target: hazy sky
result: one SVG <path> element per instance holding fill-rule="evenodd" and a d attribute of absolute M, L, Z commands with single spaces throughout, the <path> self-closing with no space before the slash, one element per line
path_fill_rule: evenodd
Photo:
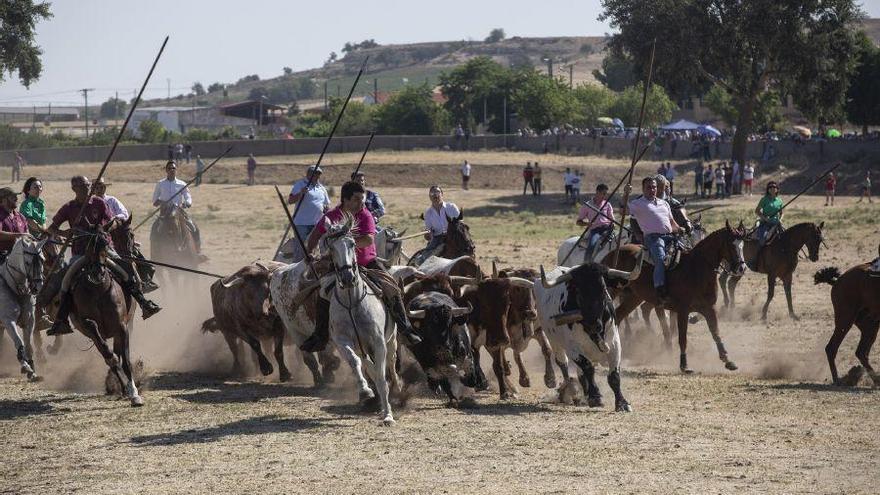
<path fill-rule="evenodd" d="M 28 104 L 82 105 L 81 88 L 95 88 L 89 102 L 103 102 L 116 91 L 129 100 L 140 85 L 165 35 L 171 36 L 145 97 L 165 96 L 169 78 L 172 95 L 189 92 L 192 83 L 233 82 L 244 75 L 256 73 L 263 79 L 280 75 L 285 65 L 296 71 L 320 66 L 332 50 L 338 53 L 345 42 L 373 38 L 381 44 L 484 38 L 492 28 L 502 27 L 508 36 L 554 36 L 601 35 L 610 29 L 598 20 L 599 0 L 557 0 L 546 2 L 531 0 L 477 1 L 446 0 L 442 2 L 379 0 L 366 1 L 170 0 L 57 0 L 52 2 L 53 18 L 37 25 L 38 41 L 44 52 L 42 77 L 27 90 L 16 79 L 7 77 L 0 85 L 0 106 Z M 865 0 L 862 5 L 871 17 L 880 17 L 880 0 Z"/>

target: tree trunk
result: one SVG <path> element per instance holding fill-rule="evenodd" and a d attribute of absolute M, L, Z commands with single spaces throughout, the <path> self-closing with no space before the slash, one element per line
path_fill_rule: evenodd
<path fill-rule="evenodd" d="M 745 166 L 747 155 L 748 135 L 750 134 L 752 126 L 752 121 L 755 107 L 757 103 L 757 96 L 752 94 L 749 98 L 745 99 L 744 104 L 740 107 L 732 147 L 732 159 L 738 162 L 742 168 Z"/>
<path fill-rule="evenodd" d="M 863 124 L 862 129 L 862 134 L 863 136 L 867 136 L 868 134 L 868 126 L 867 124 Z"/>

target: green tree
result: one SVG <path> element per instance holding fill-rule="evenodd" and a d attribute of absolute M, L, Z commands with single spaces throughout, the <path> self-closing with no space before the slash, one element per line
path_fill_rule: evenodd
<path fill-rule="evenodd" d="M 284 66 L 283 71 L 284 75 L 288 76 L 292 74 L 293 72 L 292 68 Z"/>
<path fill-rule="evenodd" d="M 337 129 L 337 134 L 349 136 L 356 135 L 369 135 L 375 127 L 374 116 L 374 110 L 375 106 L 369 106 L 357 101 L 350 101 L 347 106 L 344 114 Z M 344 98 L 330 97 L 328 102 L 330 109 L 329 113 L 325 114 L 325 118 L 330 122 L 336 118 L 344 102 Z"/>
<path fill-rule="evenodd" d="M 845 108 L 848 120 L 854 124 L 862 126 L 863 135 L 868 133 L 868 126 L 880 125 L 880 48 L 875 47 L 871 41 L 862 33 L 859 42 L 858 65 L 847 92 Z"/>
<path fill-rule="evenodd" d="M 497 133 L 503 130 L 504 97 L 511 93 L 513 81 L 512 72 L 488 57 L 482 56 L 473 58 L 448 73 L 442 73 L 439 78 L 439 85 L 446 100 L 444 106 L 454 120 L 470 127 L 477 122 L 482 122 L 485 108 L 490 130 Z"/>
<path fill-rule="evenodd" d="M 638 80 L 635 75 L 633 62 L 630 57 L 616 51 L 612 50 L 603 58 L 601 70 L 594 69 L 592 73 L 595 79 L 608 88 L 614 91 L 621 91 L 636 84 Z"/>
<path fill-rule="evenodd" d="M 263 97 L 269 97 L 269 90 L 262 86 L 257 87 L 253 88 L 249 91 L 248 98 L 249 100 L 253 100 L 258 101 Z"/>
<path fill-rule="evenodd" d="M 616 97 L 615 93 L 603 86 L 593 84 L 583 83 L 576 87 L 573 92 L 575 109 L 574 110 L 575 116 L 572 122 L 575 126 L 592 127 L 598 125 L 597 118 L 607 116 L 610 108 L 615 101 Z"/>
<path fill-rule="evenodd" d="M 0 83 L 4 80 L 7 73 L 11 74 L 17 72 L 19 80 L 24 87 L 29 87 L 32 82 L 38 79 L 42 71 L 42 64 L 41 60 L 42 50 L 35 43 L 35 26 L 38 21 L 52 17 L 50 10 L 50 4 L 45 2 L 36 3 L 32 0 L 4 0 L 0 6 L 0 53 Z"/>
<path fill-rule="evenodd" d="M 782 126 L 784 119 L 779 108 L 782 101 L 776 91 L 767 91 L 760 96 L 755 108 L 752 121 L 753 128 L 761 132 L 766 132 L 772 130 L 779 130 Z M 703 96 L 703 103 L 730 126 L 735 126 L 739 120 L 739 110 L 730 94 L 719 85 L 713 85 L 711 89 Z"/>
<path fill-rule="evenodd" d="M 419 86 L 410 86 L 390 98 L 387 102 L 376 109 L 376 129 L 379 134 L 393 134 L 426 135 L 448 132 L 449 120 L 449 115 L 447 111 L 433 101 L 431 88 L 426 84 Z"/>
<path fill-rule="evenodd" d="M 149 119 L 141 122 L 138 128 L 140 135 L 140 141 L 146 143 L 158 143 L 162 142 L 166 134 L 166 131 L 162 124 L 155 120 Z"/>
<path fill-rule="evenodd" d="M 531 127 L 540 130 L 546 129 L 559 124 L 569 123 L 575 116 L 573 100 L 567 82 L 560 79 L 550 78 L 543 74 L 532 70 L 524 70 L 517 73 L 513 87 L 511 100 L 519 116 L 526 119 Z"/>
<path fill-rule="evenodd" d="M 609 109 L 610 116 L 620 118 L 625 125 L 635 127 L 638 122 L 643 95 L 643 82 L 626 89 L 619 94 Z M 648 94 L 645 107 L 645 116 L 643 126 L 649 127 L 661 124 L 670 120 L 673 112 L 677 109 L 677 105 L 671 100 L 664 89 L 658 85 L 652 85 Z"/>
<path fill-rule="evenodd" d="M 505 39 L 506 35 L 504 30 L 501 28 L 496 28 L 491 30 L 489 36 L 483 40 L 487 43 L 496 43 Z"/>
<path fill-rule="evenodd" d="M 632 55 L 638 74 L 646 74 L 653 39 L 657 40 L 655 62 L 655 80 L 676 95 L 701 93 L 714 83 L 728 91 L 739 111 L 733 145 L 733 158 L 744 163 L 748 135 L 751 131 L 755 111 L 763 94 L 771 90 L 793 95 L 797 107 L 808 116 L 824 118 L 840 110 L 849 78 L 855 68 L 856 27 L 863 15 L 854 0 L 799 1 L 783 2 L 776 0 L 632 0 L 602 0 L 603 10 L 600 18 L 619 31 L 611 40 L 611 48 Z"/>
<path fill-rule="evenodd" d="M 118 118 L 124 115 L 129 104 L 124 100 L 112 97 L 100 105 L 100 116 L 103 118 Z"/>
<path fill-rule="evenodd" d="M 193 92 L 196 96 L 202 96 L 206 94 L 206 92 L 203 85 L 199 82 L 195 82 L 192 86 L 191 88 Z"/>
<path fill-rule="evenodd" d="M 224 85 L 218 82 L 217 82 L 210 84 L 207 89 L 208 93 L 212 93 L 223 90 L 224 89 Z"/>

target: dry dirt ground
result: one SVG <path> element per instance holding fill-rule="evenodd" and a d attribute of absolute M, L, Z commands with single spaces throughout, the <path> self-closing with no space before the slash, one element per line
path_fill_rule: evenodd
<path fill-rule="evenodd" d="M 829 250 L 822 249 L 819 263 L 802 262 L 797 271 L 794 290 L 799 322 L 789 321 L 780 286 L 766 325 L 757 316 L 765 291 L 765 280 L 751 273 L 740 286 L 738 308 L 722 317 L 722 334 L 739 371 L 724 371 L 703 322 L 690 327 L 690 356 L 696 375 L 680 376 L 675 352 L 664 352 L 657 328 L 626 344 L 624 390 L 635 410 L 632 414 L 613 413 L 603 370 L 598 375 L 607 406 L 600 409 L 558 404 L 543 384 L 541 360 L 534 343 L 528 357 L 533 387 L 520 389 L 519 399 L 500 402 L 495 391 L 476 394 L 476 408 L 447 409 L 442 399 L 422 392 L 396 413 L 397 426 L 382 428 L 374 415 L 359 413 L 347 370 L 330 390 L 314 391 L 296 352 L 287 349 L 296 376 L 292 383 L 277 384 L 277 376 L 240 381 L 227 378 L 231 358 L 221 336 L 200 334 L 200 323 L 209 316 L 208 278 L 194 277 L 186 287 L 154 292 L 164 311 L 147 322 L 137 321 L 132 353 L 143 358 L 151 375 L 143 409 L 103 395 L 104 363 L 82 336 L 67 338 L 60 354 L 38 362 L 44 383 L 27 383 L 19 374 L 6 336 L 0 354 L 0 428 L 5 456 L 0 468 L 0 493 L 241 493 L 245 492 L 354 493 L 877 493 L 880 489 L 876 457 L 880 444 L 880 395 L 867 380 L 854 389 L 831 387 L 823 349 L 831 330 L 830 287 L 812 285 L 812 273 L 833 264 L 844 269 L 877 256 L 879 205 L 857 205 L 854 198 L 839 198 L 835 208 L 824 208 L 820 197 L 804 197 L 789 213 L 789 222 L 826 220 Z M 506 186 L 499 179 L 485 188 L 476 180 L 471 191 L 461 191 L 447 174 L 448 198 L 464 208 L 483 266 L 552 266 L 559 241 L 576 233 L 572 206 L 562 203 L 557 180 L 548 182 L 549 193 L 541 199 L 520 196 L 514 174 Z M 226 275 L 251 260 L 271 258 L 285 223 L 271 187 L 208 183 L 194 190 L 193 215 L 201 225 L 210 262 L 201 268 Z M 401 168 L 367 167 L 389 206 L 388 224 L 414 231 L 427 201 L 423 176 L 399 173 L 410 162 L 418 170 L 445 167 L 453 172 L 458 155 L 443 162 L 435 153 L 369 157 Z M 162 175 L 149 164 L 112 164 L 110 190 L 133 210 L 136 222 L 147 213 L 152 185 L 140 181 Z M 97 164 L 29 168 L 46 178 L 46 197 L 52 211 L 71 194 L 65 179 L 76 169 L 95 174 Z M 554 167 L 581 166 L 590 190 L 597 179 L 625 166 L 619 162 L 546 156 L 537 158 Z M 725 219 L 748 219 L 758 197 L 720 202 L 704 216 L 709 230 L 720 227 Z M 490 177 L 521 166 L 531 154 L 483 154 L 475 168 Z M 844 372 L 854 363 L 855 329 L 842 348 L 837 362 Z M 288 183 L 302 172 L 297 171 L 276 179 Z M 636 176 L 657 166 L 645 163 Z M 332 157 L 345 164 L 357 157 Z M 139 236 L 146 246 L 147 228 Z M 341 165 L 332 182 L 343 176 Z"/>

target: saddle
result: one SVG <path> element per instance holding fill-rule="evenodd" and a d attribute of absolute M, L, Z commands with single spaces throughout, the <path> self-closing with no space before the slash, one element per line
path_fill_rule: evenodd
<path fill-rule="evenodd" d="M 665 255 L 664 267 L 667 272 L 674 270 L 679 264 L 681 259 L 681 255 L 687 251 L 687 250 L 682 237 L 676 237 L 674 242 L 670 243 L 665 246 Z M 643 257 L 643 261 L 653 266 L 653 260 L 650 255 L 646 246 L 642 245 Z"/>

